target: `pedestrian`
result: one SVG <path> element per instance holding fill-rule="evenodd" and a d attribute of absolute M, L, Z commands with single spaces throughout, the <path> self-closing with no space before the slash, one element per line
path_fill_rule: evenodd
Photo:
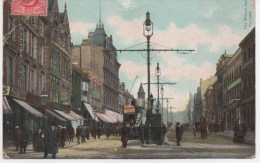
<path fill-rule="evenodd" d="M 79 125 L 76 129 L 76 135 L 78 144 L 80 144 L 80 140 L 81 132 L 81 126 Z"/>
<path fill-rule="evenodd" d="M 105 132 L 107 133 L 105 133 L 106 135 L 107 140 L 111 134 L 111 126 L 106 126 L 106 128 Z"/>
<path fill-rule="evenodd" d="M 19 154 L 23 154 L 21 153 L 25 154 L 26 153 L 26 149 L 28 144 L 29 138 L 29 132 L 28 131 L 24 126 L 21 131 L 20 140 L 20 150 Z"/>
<path fill-rule="evenodd" d="M 52 122 L 49 129 L 48 128 L 44 137 L 44 158 L 47 158 L 49 153 L 53 154 L 52 155 L 52 158 L 55 159 L 56 159 L 56 153 L 58 153 L 58 146 L 60 138 L 60 136 L 58 130 L 56 128 L 54 123 Z"/>
<path fill-rule="evenodd" d="M 163 123 L 162 124 L 162 141 L 164 141 L 164 137 L 167 131 L 166 125 Z"/>
<path fill-rule="evenodd" d="M 21 128 L 19 126 L 15 126 L 15 135 L 14 133 L 15 139 L 15 143 L 16 151 L 18 151 L 20 146 L 20 140 L 21 132 Z"/>
<path fill-rule="evenodd" d="M 67 131 L 69 134 L 69 142 L 73 142 L 73 140 L 75 133 L 74 129 L 71 124 L 67 129 L 69 131 Z"/>
<path fill-rule="evenodd" d="M 102 129 L 103 128 L 99 125 L 97 129 L 97 134 L 99 140 L 101 135 Z"/>
<path fill-rule="evenodd" d="M 90 137 L 90 127 L 88 126 L 86 126 L 86 137 L 88 141 Z"/>
<path fill-rule="evenodd" d="M 181 125 L 181 135 L 183 135 L 184 129 L 184 127 L 182 123 Z"/>
<path fill-rule="evenodd" d="M 84 124 L 81 128 L 81 142 L 83 143 L 87 142 L 85 141 L 86 135 L 86 127 Z"/>
<path fill-rule="evenodd" d="M 41 129 L 37 129 L 39 130 L 35 133 L 34 138 L 34 144 L 35 142 L 34 146 L 34 150 L 38 152 L 42 152 L 43 150 L 43 137 L 44 137 L 43 133 Z"/>
<path fill-rule="evenodd" d="M 60 142 L 61 144 L 60 145 L 63 149 L 65 147 L 66 135 L 66 128 L 65 127 L 61 127 L 60 130 L 61 131 L 60 135 L 61 139 Z"/>
<path fill-rule="evenodd" d="M 122 147 L 126 148 L 127 147 L 128 135 L 128 131 L 125 123 L 124 123 L 122 128 L 121 129 L 121 137 Z"/>
<path fill-rule="evenodd" d="M 180 146 L 180 142 L 182 137 L 182 133 L 180 125 L 179 127 L 180 123 L 178 122 L 177 122 L 175 130 L 176 132 L 176 137 L 177 141 L 176 142 L 177 146 Z"/>

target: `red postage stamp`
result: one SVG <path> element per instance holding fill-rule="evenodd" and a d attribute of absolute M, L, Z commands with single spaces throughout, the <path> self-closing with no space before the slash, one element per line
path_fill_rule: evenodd
<path fill-rule="evenodd" d="M 14 15 L 21 15 L 38 16 L 47 16 L 47 0 L 12 0 L 11 9 L 11 14 Z"/>

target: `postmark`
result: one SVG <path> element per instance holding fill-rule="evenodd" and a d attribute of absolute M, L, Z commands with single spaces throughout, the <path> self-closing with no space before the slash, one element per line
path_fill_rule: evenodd
<path fill-rule="evenodd" d="M 11 9 L 11 14 L 14 15 L 20 15 L 37 16 L 47 16 L 47 5 L 48 1 L 46 0 L 12 0 Z"/>

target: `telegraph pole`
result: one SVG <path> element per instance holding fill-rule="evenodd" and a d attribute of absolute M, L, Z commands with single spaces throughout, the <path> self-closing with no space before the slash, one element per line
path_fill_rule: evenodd
<path fill-rule="evenodd" d="M 120 50 L 122 49 L 113 50 L 113 51 L 126 52 L 124 51 L 135 52 L 146 51 L 147 53 L 147 77 L 148 89 L 147 108 L 147 116 L 146 114 L 147 123 L 146 123 L 148 128 L 147 133 L 146 143 L 148 144 L 152 144 L 151 133 L 151 113 L 152 115 L 151 108 L 151 101 L 150 97 L 149 97 L 151 93 L 150 92 L 150 53 L 152 51 L 156 51 L 158 52 L 163 51 L 165 52 L 170 51 L 174 51 L 182 53 L 196 51 L 194 50 L 189 50 L 171 49 L 150 49 L 150 40 L 153 34 L 153 23 L 150 18 L 150 14 L 148 11 L 146 14 L 146 19 L 144 23 L 143 24 L 143 35 L 146 37 L 147 41 L 147 49 L 126 49 Z"/>

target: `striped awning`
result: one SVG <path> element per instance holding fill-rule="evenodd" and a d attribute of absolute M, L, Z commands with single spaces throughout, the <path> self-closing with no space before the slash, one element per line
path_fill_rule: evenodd
<path fill-rule="evenodd" d="M 112 123 L 123 122 L 123 118 L 121 114 L 107 109 L 105 109 L 105 114 L 114 122 Z"/>
<path fill-rule="evenodd" d="M 7 99 L 4 95 L 3 97 L 3 114 L 12 114 L 12 111 Z"/>
<path fill-rule="evenodd" d="M 23 101 L 16 99 L 12 99 L 22 107 L 33 115 L 37 117 L 41 117 L 42 119 L 43 115 L 43 114 L 38 111 L 31 106 L 27 103 L 24 101 Z"/>
<path fill-rule="evenodd" d="M 113 120 L 112 120 L 107 116 L 104 114 L 100 113 L 96 113 L 96 116 L 101 120 L 107 123 L 114 123 Z"/>
<path fill-rule="evenodd" d="M 75 119 L 76 120 L 84 120 L 86 119 L 72 111 L 69 111 L 71 112 L 67 115 L 69 115 Z"/>

